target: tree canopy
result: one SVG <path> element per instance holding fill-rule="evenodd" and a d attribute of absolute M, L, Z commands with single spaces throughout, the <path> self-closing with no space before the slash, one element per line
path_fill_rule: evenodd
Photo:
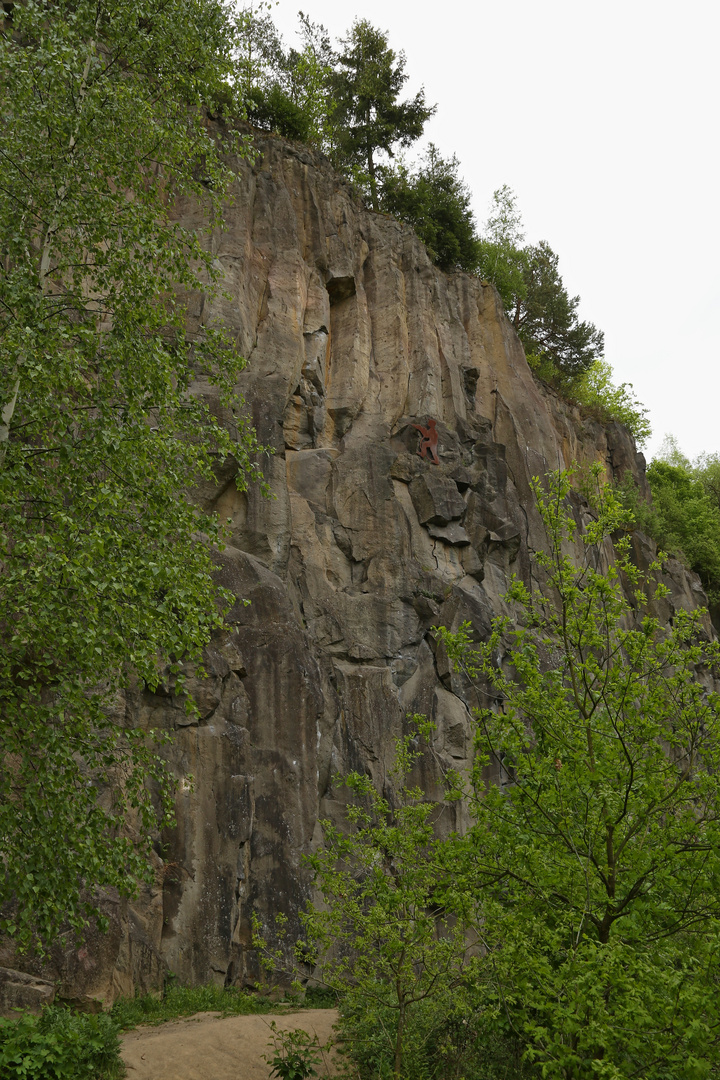
<path fill-rule="evenodd" d="M 249 121 L 256 126 L 274 131 L 284 137 L 301 141 L 325 149 L 329 149 L 329 127 L 333 106 L 330 83 L 335 56 L 326 29 L 320 24 L 314 24 L 303 12 L 299 13 L 301 49 L 286 49 L 271 17 L 271 4 L 262 2 L 257 5 L 243 8 L 238 19 L 238 69 L 243 108 Z"/>
<path fill-rule="evenodd" d="M 525 271 L 526 259 L 524 244 L 525 234 L 517 197 L 510 187 L 506 184 L 494 192 L 490 210 L 480 245 L 480 260 L 479 273 L 494 284 L 502 299 L 507 312 L 511 312 L 520 297 L 524 298 L 526 293 Z"/>
<path fill-rule="evenodd" d="M 427 106 L 422 88 L 412 99 L 400 102 L 399 97 L 408 77 L 405 71 L 405 53 L 398 54 L 389 46 L 387 33 L 375 28 L 364 18 L 355 21 L 347 37 L 340 41 L 344 47 L 337 57 L 337 66 L 332 78 L 334 100 L 333 125 L 336 155 L 342 164 L 359 167 L 368 177 L 371 201 L 374 208 L 379 208 L 376 155 L 380 150 L 392 157 L 395 147 L 408 147 L 421 136 L 426 122 L 435 111 L 435 106 Z"/>
<path fill-rule="evenodd" d="M 604 335 L 591 323 L 579 320 L 577 310 L 580 300 L 579 296 L 570 297 L 564 285 L 558 269 L 559 257 L 544 240 L 526 249 L 523 267 L 524 290 L 513 297 L 513 308 L 509 313 L 511 321 L 522 341 L 527 353 L 548 361 L 563 375 L 572 378 L 587 370 L 594 361 L 602 357 L 604 346 Z"/>
<path fill-rule="evenodd" d="M 146 870 L 151 821 L 169 811 L 167 783 L 151 739 L 126 724 L 118 695 L 132 681 L 181 691 L 183 660 L 195 660 L 222 617 L 223 602 L 212 581 L 212 549 L 223 539 L 220 522 L 194 507 L 187 492 L 200 480 L 212 478 L 217 462 L 235 460 L 239 484 L 254 474 L 255 442 L 233 390 L 244 362 L 220 332 L 206 323 L 193 341 L 187 336 L 182 290 L 216 288 L 217 266 L 199 236 L 173 222 L 176 199 L 190 195 L 203 205 L 211 229 L 230 175 L 205 118 L 205 107 L 217 112 L 232 93 L 233 16 L 220 0 L 150 0 L 141 8 L 124 0 L 34 0 L 15 5 L 0 25 L 2 183 L 0 187 L 0 402 L 2 410 L 0 481 L 0 864 L 0 928 L 22 946 L 52 940 L 63 923 L 79 929 L 96 910 L 94 888 L 113 885 L 126 895 Z M 192 387 L 197 377 L 214 383 L 234 426 L 221 425 Z M 161 806 L 154 805 L 148 775 L 159 785 Z"/>
<path fill-rule="evenodd" d="M 701 480 L 688 470 L 661 460 L 654 460 L 648 468 L 647 475 L 653 498 L 653 508 L 661 541 L 669 550 L 679 553 L 698 574 L 713 604 L 720 602 L 720 511 L 716 502 L 707 492 Z"/>
<path fill-rule="evenodd" d="M 672 437 L 668 436 L 647 470 L 647 479 L 652 495 L 652 504 L 641 501 L 636 485 L 629 479 L 621 486 L 620 493 L 642 530 L 654 538 L 661 548 L 678 557 L 698 575 L 709 600 L 711 612 L 716 623 L 720 609 L 720 456 L 704 454 L 692 462 L 683 454 Z"/>
<path fill-rule="evenodd" d="M 458 175 L 459 163 L 455 156 L 448 160 L 443 159 L 435 145 L 430 143 L 428 150 L 414 172 L 401 163 L 395 170 L 387 168 L 382 171 L 381 204 L 385 211 L 414 227 L 432 259 L 444 270 L 460 269 L 469 272 L 476 271 L 479 263 L 480 251 L 471 204 L 471 195 L 467 186 Z"/>
<path fill-rule="evenodd" d="M 564 553 L 579 533 L 571 505 L 571 476 L 563 473 L 550 476 L 546 491 L 536 480 L 537 501 L 553 544 L 538 560 L 539 585 L 532 592 L 516 580 L 506 598 L 518 604 L 516 626 L 498 618 L 488 640 L 472 646 L 466 627 L 457 635 L 441 631 L 450 655 L 483 692 L 477 712 L 479 751 L 474 780 L 473 825 L 467 836 L 467 866 L 476 896 L 489 898 L 479 916 L 489 932 L 497 919 L 498 967 L 527 1046 L 525 1057 L 547 1077 L 704 1077 L 716 1073 L 718 1013 L 712 987 L 718 975 L 720 920 L 717 885 L 720 863 L 720 699 L 713 684 L 720 674 L 720 646 L 706 637 L 701 611 L 676 611 L 671 628 L 661 625 L 653 609 L 668 594 L 655 563 L 642 573 L 635 565 L 627 536 L 610 545 L 626 513 L 609 486 L 598 490 L 592 519 L 580 537 L 586 553 L 580 564 Z M 500 764 L 505 783 L 492 783 L 484 769 L 492 761 Z"/>
<path fill-rule="evenodd" d="M 604 336 L 593 324 L 580 321 L 577 313 L 580 297 L 570 297 L 559 273 L 558 257 L 545 240 L 533 245 L 524 245 L 524 231 L 515 193 L 505 185 L 495 191 L 482 242 L 480 272 L 498 288 L 508 315 L 523 344 L 527 354 L 543 365 L 544 375 L 550 381 L 570 382 L 603 356 Z"/>

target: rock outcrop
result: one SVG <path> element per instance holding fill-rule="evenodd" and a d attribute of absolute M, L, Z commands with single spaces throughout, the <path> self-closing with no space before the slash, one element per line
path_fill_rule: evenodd
<path fill-rule="evenodd" d="M 599 461 L 610 478 L 630 469 L 643 487 L 644 463 L 625 428 L 595 423 L 538 386 L 493 288 L 470 275 L 440 273 L 411 229 L 363 207 L 323 159 L 274 138 L 260 139 L 255 164 L 242 163 L 225 227 L 212 238 L 228 294 L 211 309 L 202 295 L 190 298 L 191 330 L 219 317 L 232 331 L 249 364 L 241 386 L 261 442 L 273 450 L 262 463 L 274 497 L 237 490 L 232 462 L 219 469 L 216 486 L 197 495 L 230 523 L 230 543 L 219 559 L 219 581 L 237 597 L 228 632 L 206 651 L 207 679 L 191 682 L 201 716 L 192 721 L 171 693 L 129 693 L 125 706 L 135 722 L 174 728 L 175 740 L 165 751 L 178 778 L 177 828 L 157 840 L 157 883 L 129 905 L 107 897 L 112 930 L 106 938 L 89 938 L 81 950 L 59 951 L 51 968 L 64 996 L 102 999 L 159 985 L 165 964 L 184 982 L 247 983 L 259 976 L 250 938 L 253 912 L 266 925 L 277 910 L 294 917 L 308 890 L 302 856 L 318 841 L 318 819 L 342 814 L 342 788 L 336 781 L 351 769 L 366 771 L 383 785 L 396 738 L 416 711 L 435 720 L 439 755 L 462 770 L 469 765 L 472 702 L 436 646 L 430 627 L 471 621 L 479 635 L 487 632 L 513 573 L 530 581 L 532 552 L 547 543 L 530 489 L 530 478 L 556 468 Z M 696 578 L 671 565 L 672 604 L 691 608 L 704 601 Z M 437 421 L 439 466 L 418 456 L 418 430 L 430 417 Z M 427 764 L 421 782 L 433 793 L 439 778 Z M 200 210 L 182 206 L 184 222 L 192 226 Z M 639 561 L 651 556 L 636 537 Z"/>
<path fill-rule="evenodd" d="M 51 983 L 21 971 L 0 967 L 0 1016 L 12 1016 L 15 1009 L 22 1009 L 32 1013 L 39 1014 L 44 1006 L 52 1004 L 55 997 L 55 986 Z"/>

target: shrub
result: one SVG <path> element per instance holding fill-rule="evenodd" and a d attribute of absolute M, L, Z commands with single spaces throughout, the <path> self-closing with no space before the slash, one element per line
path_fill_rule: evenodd
<path fill-rule="evenodd" d="M 458 174 L 459 164 L 457 158 L 443 159 L 435 146 L 431 143 L 419 169 L 413 173 L 401 164 L 395 169 L 384 169 L 382 174 L 381 205 L 383 210 L 414 227 L 435 263 L 445 270 L 461 269 L 470 272 L 477 272 L 480 256 L 480 248 L 471 207 L 471 196 L 469 190 Z"/>
<path fill-rule="evenodd" d="M 624 424 L 630 431 L 639 447 L 644 445 L 651 434 L 651 429 L 647 414 L 647 409 L 634 397 L 632 383 L 623 383 L 617 386 L 612 381 L 612 369 L 609 363 L 603 360 L 595 360 L 588 369 L 574 381 L 571 392 L 580 405 L 596 412 L 601 420 L 609 420 Z"/>
<path fill-rule="evenodd" d="M 626 426 L 639 446 L 643 446 L 652 433 L 647 410 L 634 396 L 632 384 L 626 382 L 616 386 L 612 381 L 613 372 L 610 364 L 597 358 L 587 369 L 576 375 L 569 375 L 558 368 L 548 355 L 528 353 L 527 358 L 530 368 L 537 377 L 551 386 L 568 402 L 580 405 L 584 411 L 602 422 L 616 422 Z"/>
<path fill-rule="evenodd" d="M 269 1044 L 273 1052 L 271 1055 L 264 1055 L 266 1062 L 273 1067 L 270 1075 L 281 1080 L 304 1080 L 318 1075 L 314 1066 L 322 1063 L 325 1047 L 321 1046 L 317 1034 L 311 1035 L 302 1029 L 292 1030 L 279 1030 L 275 1021 L 270 1024 L 272 1036 Z"/>
<path fill-rule="evenodd" d="M 305 142 L 310 142 L 310 121 L 303 109 L 286 94 L 278 84 L 274 84 L 268 89 L 256 88 L 251 91 L 247 100 L 247 115 L 250 122 L 260 128 L 274 132 L 288 139 Z"/>
<path fill-rule="evenodd" d="M 521 1062 L 522 1045 L 512 1033 L 500 1011 L 492 1017 L 486 1003 L 469 983 L 449 993 L 418 1003 L 409 1020 L 403 1066 L 403 1080 L 449 1080 L 454 1077 L 462 1077 L 466 1080 L 519 1080 L 528 1075 Z M 357 992 L 349 992 L 341 1003 L 338 1027 L 349 1059 L 359 1080 L 391 1080 L 393 1073 L 393 1036 L 396 1020 L 394 1011 Z"/>
<path fill-rule="evenodd" d="M 119 1027 L 115 1020 L 105 1014 L 95 1015 L 77 1014 L 60 1007 L 48 1007 L 39 1018 L 23 1013 L 15 1020 L 0 1020 L 0 1075 L 5 1080 L 115 1080 L 123 1075 L 124 1069 L 120 1056 Z"/>

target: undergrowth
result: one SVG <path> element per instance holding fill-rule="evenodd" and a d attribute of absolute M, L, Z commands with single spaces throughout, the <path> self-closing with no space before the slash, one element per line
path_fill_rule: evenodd
<path fill-rule="evenodd" d="M 231 987 L 227 988 L 211 985 L 185 987 L 172 984 L 167 988 L 161 998 L 148 995 L 118 999 L 111 1010 L 111 1017 L 124 1031 L 140 1024 L 154 1025 L 200 1012 L 218 1012 L 224 1017 L 235 1015 L 263 1014 L 284 1011 L 277 1004 L 257 994 Z"/>
<path fill-rule="evenodd" d="M 248 991 L 211 985 L 196 987 L 184 987 L 171 983 L 160 998 L 149 995 L 118 999 L 109 1013 L 96 1015 L 75 1012 L 65 1006 L 48 1006 L 39 1017 L 20 1012 L 11 1019 L 0 1019 L 0 1079 L 5 1080 L 120 1080 L 126 1073 L 120 1055 L 120 1033 L 140 1025 L 154 1025 L 200 1012 L 216 1012 L 223 1016 L 262 1014 L 287 1012 L 287 1006 Z M 331 1008 L 337 1005 L 337 997 L 327 991 L 315 989 L 289 1002 L 293 1008 Z"/>
<path fill-rule="evenodd" d="M 49 1006 L 39 1018 L 25 1013 L 14 1019 L 0 1019 L 0 1076 L 5 1080 L 118 1080 L 126 1074 L 120 1057 L 119 1023 L 107 1014 L 92 1015 L 76 1013 L 59 1006 Z"/>

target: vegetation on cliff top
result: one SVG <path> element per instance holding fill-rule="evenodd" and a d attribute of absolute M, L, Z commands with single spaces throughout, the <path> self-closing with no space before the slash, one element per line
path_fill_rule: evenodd
<path fill-rule="evenodd" d="M 369 199 L 372 206 L 413 226 L 434 261 L 446 272 L 459 269 L 479 275 L 497 286 L 508 316 L 523 343 L 532 371 L 562 395 L 604 421 L 618 421 L 628 426 L 639 445 L 651 434 L 647 414 L 627 384 L 613 385 L 611 367 L 603 360 L 603 333 L 578 316 L 579 297 L 570 297 L 559 272 L 557 255 L 546 241 L 526 246 L 515 195 L 506 185 L 496 192 L 483 235 L 478 234 L 468 187 L 460 176 L 457 157 L 443 158 L 433 143 L 414 167 L 395 157 L 397 150 L 411 145 L 421 137 L 426 120 L 434 113 L 421 90 L 411 100 L 400 100 L 406 79 L 404 54 L 391 49 L 387 35 L 364 19 L 356 20 L 335 51 L 325 28 L 300 15 L 301 50 L 285 49 L 272 21 L 269 3 L 243 10 L 240 34 L 247 116 L 256 125 L 320 147 Z"/>

